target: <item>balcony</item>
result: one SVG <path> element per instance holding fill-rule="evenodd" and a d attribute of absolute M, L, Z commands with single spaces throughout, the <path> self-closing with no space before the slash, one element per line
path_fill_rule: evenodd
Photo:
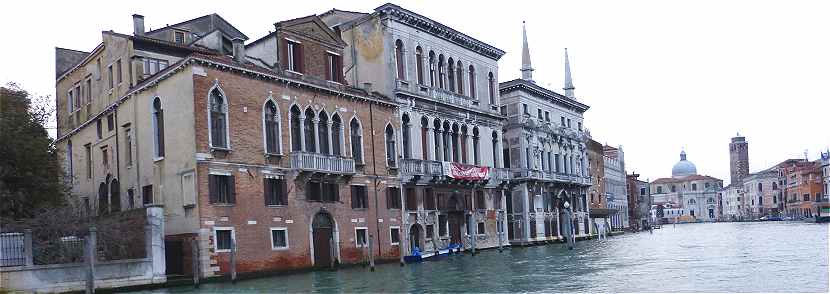
<path fill-rule="evenodd" d="M 433 100 L 458 107 L 469 108 L 478 108 L 479 101 L 464 95 L 437 88 L 432 88 L 424 85 L 420 85 L 401 80 L 396 80 L 395 89 L 398 91 L 406 92 L 412 94 L 430 98 Z M 496 112 L 496 110 L 489 110 L 492 112 Z"/>
<path fill-rule="evenodd" d="M 578 175 L 566 174 L 562 173 L 545 171 L 541 170 L 519 169 L 514 172 L 514 178 L 522 178 L 545 181 L 552 181 L 566 183 L 572 183 L 582 185 L 591 185 L 593 182 L 590 177 L 583 177 Z"/>
<path fill-rule="evenodd" d="M 510 179 L 510 173 L 508 169 L 487 167 L 486 178 L 478 178 L 482 174 L 475 170 L 484 167 L 475 165 L 461 164 L 455 164 L 458 170 L 463 171 L 472 170 L 476 172 L 472 174 L 459 174 L 453 175 L 453 167 L 454 163 L 428 160 L 414 159 L 400 159 L 400 174 L 406 177 L 427 178 L 445 180 L 458 180 L 465 181 L 488 180 L 493 184 L 498 184 L 503 181 Z"/>
<path fill-rule="evenodd" d="M 439 176 L 443 175 L 443 170 L 441 162 L 437 161 L 414 159 L 400 159 L 401 174 L 407 176 Z"/>
<path fill-rule="evenodd" d="M 291 168 L 302 171 L 318 172 L 336 174 L 355 174 L 355 163 L 353 159 L 336 156 L 315 153 L 303 152 L 292 152 L 290 156 Z"/>

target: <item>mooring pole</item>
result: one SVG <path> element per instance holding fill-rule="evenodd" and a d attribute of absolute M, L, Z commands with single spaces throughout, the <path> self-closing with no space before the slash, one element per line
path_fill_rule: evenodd
<path fill-rule="evenodd" d="M 191 241 L 192 258 L 192 262 L 193 282 L 195 288 L 199 288 L 201 271 L 200 270 L 199 248 L 198 243 L 198 238 Z"/>
<path fill-rule="evenodd" d="M 373 244 L 374 246 L 373 237 L 375 237 L 371 234 L 369 234 L 368 247 L 370 270 L 370 271 L 374 272 L 375 270 L 375 263 L 373 253 Z"/>
<path fill-rule="evenodd" d="M 91 294 L 95 293 L 95 261 L 97 253 L 96 246 L 97 248 L 97 230 L 95 226 L 91 226 L 89 229 L 89 233 L 87 239 L 85 243 L 86 247 L 87 274 L 86 289 L 86 293 Z"/>
<path fill-rule="evenodd" d="M 231 241 L 230 263 L 231 277 L 232 284 L 236 283 L 237 274 L 236 269 L 236 258 L 237 248 L 235 239 L 234 237 Z"/>

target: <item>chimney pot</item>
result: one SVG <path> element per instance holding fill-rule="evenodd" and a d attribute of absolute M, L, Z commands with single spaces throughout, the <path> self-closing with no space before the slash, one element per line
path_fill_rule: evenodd
<path fill-rule="evenodd" d="M 143 36 L 145 33 L 144 20 L 144 16 L 137 14 L 133 14 L 134 33 L 135 36 Z"/>
<path fill-rule="evenodd" d="M 244 62 L 245 58 L 245 53 L 244 40 L 240 38 L 234 38 L 233 41 L 233 57 L 236 61 L 241 63 Z"/>

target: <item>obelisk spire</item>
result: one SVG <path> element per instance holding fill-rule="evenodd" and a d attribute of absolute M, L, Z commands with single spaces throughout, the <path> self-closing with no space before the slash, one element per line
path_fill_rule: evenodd
<path fill-rule="evenodd" d="M 522 60 L 522 68 L 521 66 L 522 79 L 533 82 L 532 73 L 533 69 L 531 65 L 530 56 L 528 45 L 526 30 L 525 26 L 525 22 L 523 20 L 523 37 Z"/>
<path fill-rule="evenodd" d="M 565 96 L 569 97 L 569 98 L 573 99 L 575 98 L 574 93 L 574 89 L 571 72 L 567 50 L 567 48 L 565 48 L 565 72 L 564 87 L 563 89 L 565 93 Z"/>

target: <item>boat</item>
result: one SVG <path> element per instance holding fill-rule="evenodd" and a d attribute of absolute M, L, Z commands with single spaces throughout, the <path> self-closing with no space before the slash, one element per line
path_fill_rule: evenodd
<path fill-rule="evenodd" d="M 805 222 L 809 222 L 822 223 L 830 222 L 830 202 L 817 202 L 813 204 L 814 211 L 816 211 L 815 215 L 809 218 L 804 219 Z"/>

